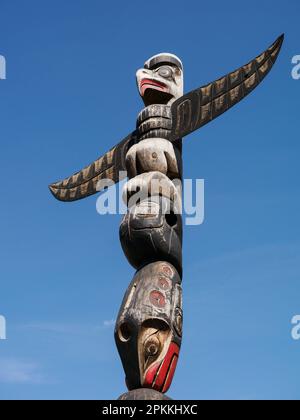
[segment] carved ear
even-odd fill
[[[125,155],[131,144],[135,142],[136,136],[136,132],[133,132],[117,145],[104,155],[80,171],[69,177],[63,180],[50,185],[49,188],[54,197],[61,201],[69,202],[81,199],[101,191],[102,190],[97,188],[98,182],[105,179],[111,180],[116,183],[121,180],[119,173],[121,171],[126,171],[125,160]]]
[[[211,121],[229,109],[240,101],[252,91],[264,78],[269,72],[273,66],[279,54],[285,35],[281,35],[269,48],[253,60],[247,64],[219,79],[207,85],[192,91],[176,100],[171,106],[172,120],[172,128],[171,141],[174,141],[192,132]]]

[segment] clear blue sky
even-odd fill
[[[283,31],[287,35],[281,56],[267,79],[245,100],[221,117],[184,140],[185,177],[206,179],[204,225],[186,227],[184,239],[184,338],[179,365],[169,395],[179,399],[300,398],[300,343],[291,339],[291,317],[300,313],[299,166],[299,114],[300,82],[291,78],[291,57],[300,53],[299,1],[262,0],[243,4],[237,0],[201,2],[195,0],[166,2],[110,1],[1,1],[0,28],[0,53],[7,59],[7,81],[0,80],[0,152],[1,195],[0,218],[0,313],[7,318],[7,341],[0,341],[0,398],[20,398],[115,399],[125,390],[123,370],[114,344],[112,324],[133,272],[122,253],[118,238],[120,216],[98,216],[95,197],[69,204],[59,203],[48,193],[47,185],[80,169],[114,145],[134,127],[136,116],[142,106],[135,84],[135,72],[149,56],[162,51],[170,51],[182,58],[185,66],[185,92],[211,81],[245,63],[262,51]]]

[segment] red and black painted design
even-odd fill
[[[157,137],[167,135],[171,142],[175,142],[206,124],[212,121],[238,103],[257,87],[271,70],[279,55],[284,38],[282,34],[271,46],[249,63],[209,84],[203,86],[177,98],[171,105],[169,118],[173,129],[159,128],[153,131]],[[123,158],[124,154],[124,144],[127,149],[128,142],[136,139],[136,132],[132,132],[120,143],[115,146],[107,153],[87,167],[70,177],[49,186],[51,192],[60,201],[72,201],[81,199],[99,191],[97,187],[98,181],[105,178],[109,178],[115,182],[119,182],[119,172],[125,169]],[[166,101],[174,99],[165,92],[166,88],[161,81],[148,77],[143,80],[141,94],[152,92],[156,95],[151,97],[152,101],[146,103],[147,107],[152,104],[158,105],[167,103]],[[162,54],[149,61],[145,69],[156,69],[159,64],[167,64],[172,67],[176,67],[182,71],[181,60],[169,58],[173,55],[166,54],[164,59]],[[111,163],[107,166],[106,161],[111,161],[111,155],[115,155]],[[146,133],[143,138],[148,138]]]
[[[178,360],[181,342],[182,314],[182,300],[181,279],[176,269],[170,263],[158,261],[148,264],[137,272],[128,288],[122,303],[115,327],[115,340],[123,365],[126,375],[126,384],[130,390],[142,387],[152,388],[160,392],[166,392],[172,381]]]
[[[163,393],[167,392],[171,384],[176,368],[179,355],[179,347],[176,343],[172,342],[169,347],[167,353],[161,362],[154,363],[146,372],[143,387],[152,388]]]
[[[107,185],[104,180],[120,181],[125,175],[126,170],[130,179],[126,185],[128,212],[122,220],[120,228],[120,239],[123,250],[129,262],[137,271],[124,297],[115,327],[115,339],[126,376],[126,384],[130,392],[120,398],[124,399],[145,398],[157,399],[169,389],[176,369],[181,344],[183,319],[182,310],[182,224],[181,211],[177,212],[178,202],[182,203],[181,188],[175,186],[175,179],[182,179],[182,138],[211,121],[234,106],[256,88],[272,68],[279,54],[283,41],[283,34],[264,52],[242,67],[212,82],[183,95],[183,66],[181,60],[172,54],[164,53],[152,56],[136,74],[138,90],[146,108],[139,113],[135,130],[103,156],[72,176],[49,186],[52,193],[60,201],[72,201],[81,199],[104,189]],[[166,196],[164,189],[153,191],[149,185],[151,176],[165,179],[173,192]],[[146,189],[146,197],[130,205],[128,198],[141,189]],[[165,207],[172,210],[164,213]]]

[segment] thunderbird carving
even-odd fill
[[[99,182],[108,179],[117,183],[127,172],[129,179],[123,189],[123,199],[129,209],[121,223],[119,232],[121,245],[128,262],[137,270],[125,294],[115,327],[115,339],[126,377],[126,382],[129,392],[120,399],[167,399],[164,394],[170,387],[179,357],[182,335],[183,316],[182,301],[182,187],[177,181],[182,179],[182,138],[213,120],[243,99],[261,82],[271,69],[279,54],[283,41],[283,34],[265,51],[247,64],[219,79],[183,95],[183,66],[181,60],[173,54],[165,53],[152,56],[136,74],[137,86],[145,107],[138,115],[135,130],[103,156],[70,177],[49,186],[52,194],[61,201],[72,201],[84,198],[104,188],[105,182]]]

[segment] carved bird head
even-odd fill
[[[148,59],[145,63],[143,68],[137,71],[136,76],[138,89],[145,105],[146,106],[154,104],[166,104],[170,105],[177,99],[183,95],[183,68],[181,60],[175,55],[168,53],[161,53]]]

